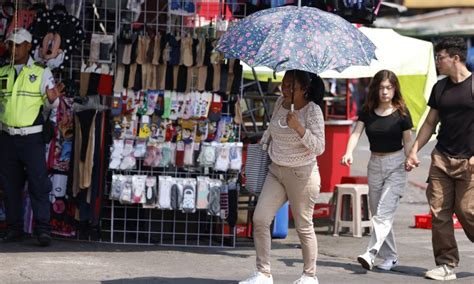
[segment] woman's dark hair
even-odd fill
[[[372,112],[379,104],[379,94],[380,86],[383,81],[388,80],[393,87],[395,88],[394,92],[394,96],[392,100],[392,106],[403,116],[407,115],[407,110],[406,105],[400,91],[400,85],[397,77],[394,72],[387,70],[381,70],[375,74],[370,83],[369,88],[368,94],[365,101],[362,111],[366,113]]]
[[[295,80],[300,84],[301,88],[306,89],[305,99],[306,99],[315,103],[321,107],[323,99],[325,92],[325,88],[323,80],[316,74],[304,71],[298,70],[291,70],[286,73],[291,76],[294,76]]]
[[[465,63],[467,58],[467,44],[465,40],[463,38],[459,37],[448,37],[443,39],[435,45],[435,49],[434,47],[435,52],[439,52],[443,50],[446,50],[450,57],[452,57],[456,55],[458,55],[460,59],[460,61]]]

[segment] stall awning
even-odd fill
[[[404,2],[404,6],[408,8],[441,8],[462,7],[474,7],[474,1],[472,0],[405,0]]]

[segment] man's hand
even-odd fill
[[[56,84],[54,88],[50,89],[47,89],[46,92],[49,102],[52,103],[59,97],[65,94],[64,93],[65,86],[62,82],[57,84]]]
[[[409,156],[406,158],[405,165],[405,169],[406,171],[410,171],[414,168],[419,166],[420,162],[418,158],[416,153],[410,152]]]
[[[469,164],[471,172],[474,172],[474,156],[471,156],[470,160],[469,158]]]

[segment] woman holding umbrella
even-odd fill
[[[340,163],[350,166],[353,161],[352,153],[364,128],[369,139],[371,155],[368,165],[369,202],[372,215],[373,231],[366,252],[358,257],[358,260],[363,267],[369,270],[373,268],[376,256],[382,257],[385,261],[376,267],[383,270],[390,270],[398,264],[398,258],[392,226],[396,210],[406,185],[407,174],[404,168],[405,156],[409,154],[410,147],[412,122],[409,112],[401,95],[399,82],[393,71],[381,70],[373,77],[366,100],[358,121],[349,139],[346,152]]]
[[[318,283],[316,275],[317,241],[313,225],[313,209],[320,190],[320,177],[316,157],[322,154],[325,146],[324,125],[323,113],[318,105],[321,101],[324,93],[324,85],[322,79],[316,75],[303,71],[293,70],[286,72],[282,82],[282,90],[283,96],[278,99],[267,131],[263,135],[261,142],[267,149],[272,162],[256,207],[253,217],[257,272],[251,277],[238,283],[244,284],[257,283],[265,284],[273,282],[270,267],[270,259],[271,241],[270,226],[277,211],[288,200],[294,217],[296,229],[302,246],[304,264],[302,276],[293,283]]]

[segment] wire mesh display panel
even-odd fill
[[[172,167],[168,168],[155,168],[144,166],[144,158],[137,158],[137,164],[135,170],[108,170],[106,183],[105,196],[102,203],[101,222],[101,241],[122,244],[130,244],[202,247],[235,247],[235,228],[230,228],[225,220],[218,216],[212,216],[204,209],[198,209],[193,213],[184,213],[180,210],[169,210],[144,208],[139,204],[125,204],[109,199],[111,188],[112,175],[117,174],[132,176],[137,175],[143,175],[156,177],[163,176],[171,176],[175,178],[195,178],[199,176],[205,176],[225,181],[236,177],[239,172],[232,172],[218,173],[198,166],[181,168]],[[183,7],[188,3],[194,3],[195,7],[200,7],[199,14],[196,12],[183,16],[171,13],[168,4],[172,2],[160,0],[161,1],[147,1],[142,5],[139,15],[127,9],[117,1],[114,12],[115,18],[115,32],[116,39],[122,29],[128,29],[143,35],[147,35],[170,33],[182,35],[186,34],[215,36],[217,18],[209,17],[217,11],[210,11],[217,7],[219,10],[219,2],[183,1],[176,1]],[[230,109],[229,98],[224,98],[223,104],[222,115],[230,115]],[[97,25],[93,28],[97,32]],[[191,80],[196,81],[196,76]]]

